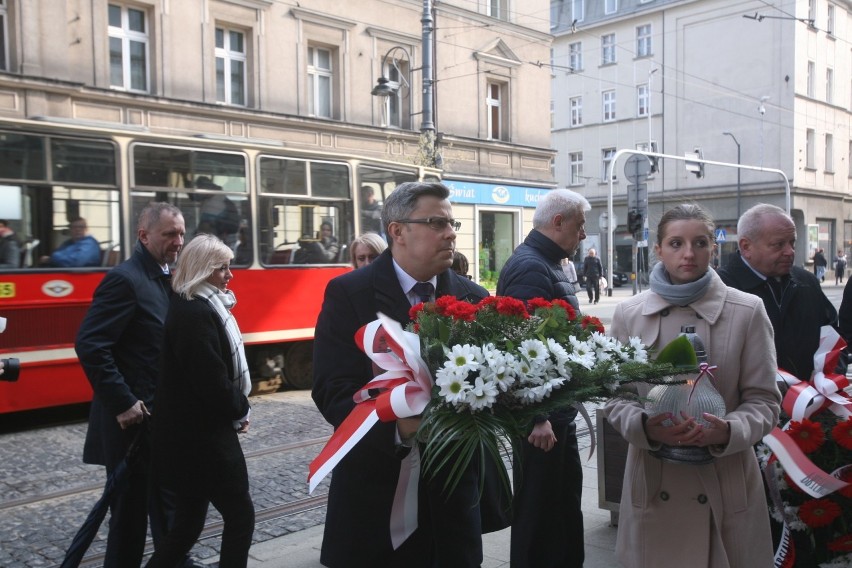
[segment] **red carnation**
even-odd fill
[[[450,315],[452,308],[455,303],[460,302],[453,296],[449,295],[445,295],[438,298],[435,303],[436,308],[439,315],[446,316]]]
[[[838,422],[832,429],[831,436],[838,445],[848,450],[852,450],[852,417],[844,421]]]
[[[828,543],[829,550],[837,552],[852,552],[852,534],[846,534]]]
[[[583,329],[587,329],[592,328],[592,331],[597,331],[601,333],[605,332],[604,326],[599,318],[592,316],[587,315],[583,317],[581,321],[581,325]]]
[[[424,303],[421,302],[413,306],[409,311],[409,317],[412,321],[416,320],[419,314],[424,308]]]
[[[530,299],[527,303],[529,312],[532,313],[539,308],[551,308],[553,303],[543,298],[538,297]]]
[[[453,318],[459,320],[470,321],[474,321],[477,308],[472,304],[465,302],[459,301],[448,308],[447,314]]]
[[[811,528],[817,528],[829,525],[841,514],[841,509],[839,505],[830,499],[825,498],[806,501],[799,507],[799,516],[801,520]]]
[[[496,304],[499,298],[495,296],[487,296],[478,302],[476,305],[477,310],[482,310],[493,304]]]
[[[573,306],[572,306],[566,302],[558,300],[566,305],[563,306],[566,312],[567,318],[569,321],[573,321],[577,318],[577,313]]]
[[[496,309],[499,314],[506,316],[516,315],[528,319],[529,315],[523,302],[514,298],[505,296],[501,296],[496,303]]]
[[[825,435],[819,423],[804,418],[802,421],[792,421],[787,433],[795,442],[802,451],[807,454],[812,453],[819,449],[825,440]]]
[[[573,307],[567,302],[561,299],[557,298],[552,301],[552,305],[560,307],[566,310],[566,311],[573,310]]]

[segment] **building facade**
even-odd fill
[[[501,200],[504,193],[545,190],[554,186],[549,130],[550,73],[535,63],[547,59],[550,41],[547,0],[497,1],[364,0],[359,2],[258,0],[0,0],[0,128],[36,132],[62,125],[159,136],[173,143],[216,141],[267,147],[270,153],[308,152],[315,158],[369,159],[420,167],[420,177],[439,176],[455,188],[475,183],[491,188],[475,200],[463,200],[455,213],[463,223],[457,242],[475,271],[499,271],[505,248],[513,249],[524,232],[525,206]],[[370,94],[381,77],[394,91],[384,98]],[[132,190],[138,183],[135,172],[120,172],[121,183]],[[113,240],[117,226],[102,230],[101,241]],[[380,200],[393,187],[375,183]],[[352,218],[347,238],[358,232],[362,226]],[[17,231],[24,237],[29,229],[23,220]],[[421,93],[431,89],[431,109]],[[425,72],[426,62],[431,63],[431,81]],[[431,59],[424,56],[424,46],[431,50]]]
[[[599,224],[609,196],[609,163],[617,150],[652,150],[669,156],[699,155],[710,161],[749,165],[751,170],[707,164],[701,178],[681,161],[661,158],[658,170],[647,178],[649,242],[655,240],[654,228],[664,210],[679,202],[695,202],[706,208],[718,222],[722,263],[736,248],[736,223],[740,213],[760,201],[786,207],[788,178],[790,210],[798,230],[796,264],[809,265],[814,248],[823,248],[831,259],[839,248],[852,253],[852,167],[852,113],[852,49],[852,3],[842,0],[800,0],[775,7],[761,1],[711,0],[559,0],[551,3],[553,19],[553,146],[557,150],[556,181],[584,193],[595,206],[587,224],[589,233],[604,233]],[[626,155],[614,166],[613,198],[615,205],[614,265],[628,271],[633,264],[632,237],[626,227],[629,186],[633,185],[624,169]],[[783,175],[758,169],[780,170]]]

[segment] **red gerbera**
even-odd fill
[[[828,543],[827,547],[831,550],[837,552],[852,552],[852,534],[846,534]]]
[[[529,315],[523,302],[514,298],[503,296],[501,296],[496,303],[496,309],[499,314],[506,316],[516,315],[526,319]]]
[[[843,488],[839,490],[838,489],[838,493],[847,498],[852,499],[852,467],[847,467],[841,471],[839,477],[841,480],[850,484]]]
[[[852,417],[844,421],[838,422],[832,429],[831,436],[837,444],[846,449],[852,450]]]
[[[826,526],[832,523],[841,513],[841,509],[839,505],[832,500],[827,498],[806,501],[799,507],[799,516],[802,521],[810,527],[815,528]]]
[[[602,333],[606,332],[604,326],[599,318],[592,316],[587,315],[582,318],[581,323],[582,328],[585,329],[591,328],[595,331]]]
[[[825,440],[825,435],[820,424],[804,418],[802,421],[791,421],[787,433],[804,453],[809,454],[818,450]]]

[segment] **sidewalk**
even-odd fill
[[[617,566],[614,553],[615,546],[616,528],[610,526],[610,512],[598,507],[598,481],[597,454],[588,460],[588,446],[581,441],[580,456],[584,462],[583,507],[585,534],[585,568],[612,568]],[[255,545],[251,548],[248,566],[252,568],[321,568],[319,560],[324,525],[320,525]],[[510,528],[483,536],[484,554],[483,568],[509,568]]]

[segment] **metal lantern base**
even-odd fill
[[[715,458],[706,447],[690,446],[675,446],[663,445],[659,450],[651,451],[652,456],[667,462],[684,465],[705,465],[713,462]]]

